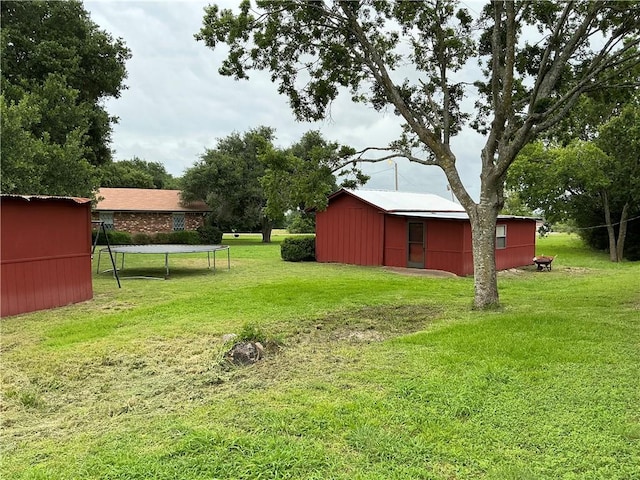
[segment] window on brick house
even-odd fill
[[[506,248],[506,240],[507,232],[506,225],[497,225],[496,228],[496,248],[498,249],[502,249]]]
[[[105,229],[109,230],[113,230],[114,228],[114,216],[113,212],[100,212],[99,215],[99,220],[104,223],[104,225]]]
[[[185,230],[185,215],[182,213],[175,213],[177,214],[173,214],[173,230],[176,231],[181,231]]]

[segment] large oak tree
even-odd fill
[[[212,211],[209,221],[214,225],[224,231],[252,231],[258,228],[262,233],[264,242],[269,243],[274,220],[264,213],[266,199],[260,180],[264,174],[265,167],[258,156],[271,145],[274,137],[274,129],[262,126],[241,134],[235,132],[219,140],[215,149],[207,149],[198,162],[186,170],[182,178],[182,200],[187,201],[202,200],[206,202]]]
[[[404,122],[404,133],[398,141],[385,147],[388,156],[401,156],[425,165],[437,165],[443,170],[452,189],[471,219],[475,282],[474,306],[481,309],[499,304],[495,260],[495,230],[497,215],[503,205],[505,175],[519,151],[538,135],[557,124],[578,101],[583,92],[611,85],[618,73],[640,62],[637,52],[640,11],[639,2],[587,1],[492,1],[486,5],[477,23],[466,9],[451,0],[407,1],[257,1],[255,9],[245,0],[237,13],[212,5],[207,8],[202,28],[196,38],[212,48],[228,45],[228,54],[219,70],[221,74],[245,80],[251,70],[267,70],[280,93],[288,96],[293,112],[299,120],[315,120],[327,117],[329,105],[341,93],[349,92],[354,101],[367,103],[379,110],[390,107]],[[477,156],[481,165],[480,199],[475,202],[461,181],[452,139],[469,121],[474,128],[486,134],[486,143]],[[481,73],[474,78],[461,78],[472,61],[481,64]],[[465,99],[479,98],[473,111],[465,110]]]
[[[285,214],[295,212],[307,219],[309,214],[315,219],[315,214],[308,210],[324,210],[328,203],[328,196],[340,187],[355,188],[366,183],[369,178],[353,165],[349,168],[345,168],[345,159],[351,157],[355,151],[353,148],[328,141],[317,131],[309,131],[304,134],[301,139],[289,148],[268,148],[259,157],[265,168],[261,183],[266,197],[265,212],[273,219],[284,220]]]
[[[127,160],[123,160],[115,162],[110,162],[101,166],[99,170],[101,177],[100,187],[136,188],[179,189],[180,181],[167,172],[165,167],[161,163],[146,161],[137,157]]]
[[[275,131],[269,127],[262,126],[241,134],[235,132],[219,140],[215,149],[207,149],[199,161],[186,171],[182,179],[182,199],[186,201],[203,200],[211,207],[212,213],[210,220],[215,226],[225,231],[261,231],[264,243],[269,243],[273,226],[284,219],[285,211],[326,206],[327,195],[333,191],[337,184],[334,172],[339,169],[354,176],[343,181],[341,185],[354,187],[363,183],[368,179],[356,168],[345,170],[340,168],[344,158],[354,154],[352,148],[327,141],[316,131],[307,132],[295,145],[285,149],[273,146]]]

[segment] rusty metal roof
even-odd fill
[[[193,202],[186,204],[182,204],[180,196],[180,190],[149,189],[129,188],[110,188],[102,187],[96,194],[98,202],[94,210],[101,211],[119,211],[142,212],[207,212],[211,209],[203,202]]]
[[[92,200],[88,198],[80,197],[59,196],[37,195],[29,195],[7,194],[2,194],[0,197],[3,199],[8,198],[19,199],[27,201],[40,200],[55,200],[72,201],[79,204],[83,204],[91,202]]]

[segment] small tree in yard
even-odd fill
[[[338,1],[259,1],[255,10],[244,0],[238,14],[212,6],[207,7],[203,27],[195,37],[214,49],[224,42],[230,48],[219,72],[243,80],[251,70],[268,70],[280,93],[288,96],[293,112],[299,120],[318,120],[328,116],[327,107],[342,92],[348,89],[354,101],[367,103],[380,111],[388,106],[404,121],[404,135],[387,147],[364,149],[353,160],[378,160],[400,156],[425,165],[438,165],[444,172],[455,194],[467,212],[471,220],[475,281],[474,307],[487,308],[499,304],[495,260],[495,230],[498,213],[503,205],[506,173],[520,150],[541,133],[557,124],[587,91],[614,83],[617,75],[640,62],[637,51],[640,16],[639,2],[574,1],[562,2],[492,1],[485,6],[478,24],[481,34],[475,35],[473,19],[466,9],[449,0],[435,0],[418,2]],[[479,95],[472,126],[486,135],[486,143],[478,156],[481,163],[480,201],[474,202],[461,181],[451,140],[471,118],[471,113],[463,109],[463,100],[473,94]],[[482,74],[465,82],[460,79],[461,71],[471,61],[481,62]],[[373,151],[384,151],[382,158],[371,159],[364,156]]]

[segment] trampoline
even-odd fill
[[[117,263],[117,255],[121,253],[122,257],[120,270],[124,269],[125,254],[163,254],[165,257],[165,269],[166,271],[165,278],[169,277],[169,254],[175,254],[198,253],[207,253],[208,267],[211,270],[211,254],[213,254],[213,268],[214,274],[216,269],[216,252],[226,249],[227,255],[227,267],[230,271],[230,255],[229,246],[225,245],[182,245],[178,244],[158,245],[123,245],[111,247],[111,252],[115,253],[116,259],[114,263]],[[102,248],[99,252],[97,266],[97,273],[100,273],[100,259],[102,252],[107,252],[109,248]],[[155,277],[142,277],[145,278],[157,278]]]

